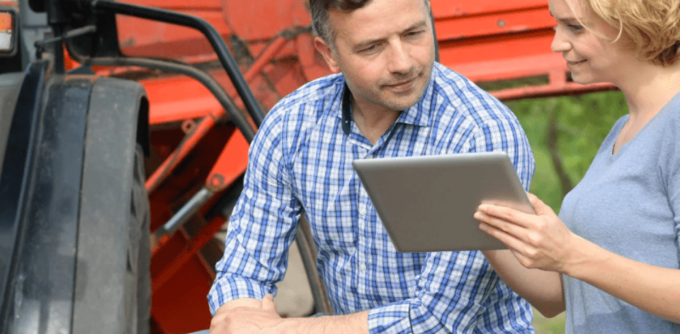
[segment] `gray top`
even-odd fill
[[[678,94],[630,141],[613,154],[613,146],[621,129],[628,120],[628,114],[618,120],[603,143],[592,164],[583,179],[564,199],[560,216],[571,231],[608,250],[634,260],[661,267],[679,269],[679,249],[677,239],[680,232],[680,133],[680,94]],[[566,333],[680,333],[680,325],[667,321],[643,311],[588,284],[564,275],[563,279],[567,313]]]

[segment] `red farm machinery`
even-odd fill
[[[223,246],[214,236],[223,229],[242,187],[249,143],[266,112],[280,99],[307,82],[331,73],[315,49],[306,0],[118,0],[0,0],[19,28],[12,54],[0,60],[0,238],[0,332],[104,332],[106,325],[134,333],[135,298],[142,299],[139,286],[144,267],[150,259],[152,333],[187,333],[208,328],[210,320],[206,296],[214,278],[214,264],[222,256]],[[550,50],[555,22],[549,13],[547,0],[431,0],[439,62],[478,83],[534,78],[533,84],[490,92],[501,100],[565,95],[612,89],[609,85],[581,86],[569,81],[565,60]],[[316,254],[309,229],[302,221],[296,238],[314,300],[314,311],[333,313],[315,267]],[[94,282],[121,287],[105,293]],[[110,320],[92,322],[92,317]]]

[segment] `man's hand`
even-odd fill
[[[278,314],[273,300],[273,296],[268,294],[261,302],[251,299],[238,303],[225,305],[217,311],[211,322],[210,334],[245,334],[268,333],[275,333],[274,328],[282,323],[283,319]]]

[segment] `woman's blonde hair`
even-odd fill
[[[678,52],[680,45],[680,0],[580,0],[583,5],[613,27],[619,29],[619,38],[623,33],[630,37],[634,44],[638,59],[650,61],[655,64],[665,66],[676,64],[680,56]]]

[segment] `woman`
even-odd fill
[[[481,205],[475,215],[481,229],[505,243],[510,251],[486,251],[486,257],[504,281],[548,317],[567,310],[566,333],[680,333],[680,249],[677,242],[680,231],[680,68],[678,53],[680,34],[680,7],[678,0],[549,0],[550,11],[558,23],[552,49],[563,54],[575,82],[583,84],[608,81],[622,90],[628,103],[629,114],[618,120],[605,140],[584,178],[565,198],[558,218],[550,208],[534,196],[530,195],[536,216],[499,206]]]

